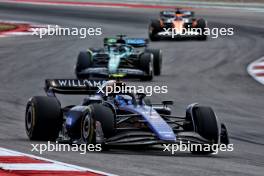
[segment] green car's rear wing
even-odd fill
[[[148,39],[142,38],[125,38],[111,37],[107,37],[109,38],[104,38],[104,45],[122,44],[126,44],[134,47],[146,47],[148,45],[149,41]]]

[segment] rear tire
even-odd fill
[[[83,141],[87,144],[95,144],[96,142],[95,125],[95,121],[92,117],[91,119],[91,115],[88,112],[83,116],[81,124],[81,137]]]
[[[159,40],[159,36],[158,38],[157,34],[162,31],[161,24],[160,26],[160,21],[158,20],[152,20],[150,25],[149,26],[149,37],[151,41],[155,41]]]
[[[35,96],[37,97],[32,97],[28,103],[26,109],[25,122],[26,132],[30,140],[48,140],[53,141],[57,139],[60,130],[62,125],[62,121],[61,108],[59,103],[57,99],[55,97]]]
[[[89,105],[91,116],[94,120],[99,121],[101,124],[104,135],[104,137],[108,138],[114,135],[115,133],[115,116],[113,112],[110,108],[105,106],[101,104],[93,104]]]
[[[195,13],[192,11],[190,15],[190,17],[194,17]]]
[[[82,51],[81,51],[78,56],[76,65],[75,70],[75,71],[77,78],[81,79],[85,78],[89,78],[89,75],[84,75],[80,74],[81,71],[90,67],[91,67],[92,63],[92,56],[90,52]]]
[[[202,32],[202,35],[198,36],[198,40],[203,40],[201,41],[207,40],[207,35],[204,34],[205,30],[205,29],[207,26],[206,21],[205,20],[201,18],[202,19],[198,19],[197,22],[197,28],[200,28]]]
[[[214,112],[210,107],[199,106],[195,108],[193,114],[194,112],[193,118],[196,131],[198,134],[209,141],[210,141],[210,145],[212,146],[212,144],[218,144],[219,142],[220,135],[219,130],[219,126],[217,118]],[[201,150],[191,151],[192,153],[197,154],[208,154],[213,153],[212,147],[210,151],[206,150],[203,147]]]
[[[147,73],[147,75],[142,76],[141,79],[143,81],[151,81],[153,78],[153,54],[149,53],[145,53],[141,55],[140,58],[140,66],[143,71]]]
[[[153,55],[153,61],[154,71],[154,75],[158,75],[157,76],[161,74],[162,66],[162,51],[159,49],[148,49],[145,51],[152,53]]]
[[[230,143],[229,138],[228,132],[226,127],[225,124],[221,124],[221,132],[220,143],[223,144],[228,145]]]

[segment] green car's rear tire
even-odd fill
[[[84,75],[80,74],[81,71],[88,68],[92,66],[92,57],[91,52],[87,51],[81,51],[78,56],[76,65],[75,67],[75,71],[77,78],[81,79],[85,78],[89,78],[89,75],[87,74]]]
[[[151,81],[153,78],[154,71],[153,70],[153,54],[151,53],[145,53],[140,56],[140,66],[142,70],[147,74],[143,76],[141,78],[142,81]]]
[[[152,53],[153,55],[153,59],[154,75],[156,75],[157,76],[161,74],[162,66],[162,51],[159,49],[148,49],[145,51]]]

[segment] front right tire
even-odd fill
[[[211,107],[199,106],[198,106],[194,108],[193,113],[193,123],[195,126],[194,128],[197,133],[204,138],[209,141],[210,141],[209,144],[211,146],[211,150],[205,150],[205,147],[200,148],[202,149],[191,151],[191,152],[195,154],[210,154],[214,152],[212,149],[212,145],[215,144],[219,144],[220,140],[220,129],[219,131],[220,126],[217,118],[214,112]],[[202,145],[205,146],[207,145]]]

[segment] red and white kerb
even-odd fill
[[[34,30],[39,29],[45,29],[47,31],[51,29],[55,28],[55,25],[38,24],[24,21],[2,21],[1,19],[0,23],[4,23],[17,26],[16,27],[16,28],[11,30],[3,31],[0,32],[0,37],[20,36],[31,35],[37,35],[35,34],[34,34]]]
[[[261,58],[251,63],[248,67],[248,72],[254,79],[262,84],[264,84],[264,57]]]
[[[104,176],[114,176],[111,174],[87,168],[81,167],[60,162],[43,158],[41,157],[36,156],[22,153],[10,150],[3,148],[0,147],[0,176]]]

